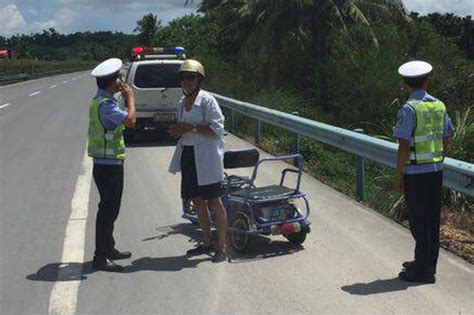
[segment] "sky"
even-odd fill
[[[0,0],[0,35],[7,36],[20,33],[40,32],[44,29],[52,27],[62,33],[70,33],[80,31],[120,31],[131,34],[136,26],[136,21],[152,11],[165,26],[170,20],[187,14],[196,13],[198,0],[195,0],[193,5],[184,6],[185,0]],[[415,11],[425,14],[436,12],[444,13],[449,12],[464,16],[469,15],[474,16],[474,0],[403,0],[409,11]]]

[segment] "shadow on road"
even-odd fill
[[[39,269],[36,273],[26,276],[26,279],[34,281],[44,281],[51,282],[62,281],[85,280],[87,279],[86,275],[96,272],[96,270],[92,268],[92,263],[90,260],[89,262],[79,263],[51,263],[44,266]]]
[[[292,254],[304,249],[304,247],[300,245],[295,245],[287,241],[279,240],[275,239],[278,237],[272,237],[256,236],[252,241],[247,252],[245,253],[236,253],[228,243],[229,254],[233,263],[248,262],[246,261],[266,259]],[[174,225],[166,226],[155,228],[161,234],[143,239],[143,241],[161,240],[176,234],[184,235],[189,237],[189,242],[196,243],[203,241],[199,227],[188,223],[181,223]],[[216,243],[217,240],[216,231],[213,231],[213,238]]]
[[[249,247],[248,251],[245,253],[240,253],[233,251],[231,247],[229,247],[231,250],[231,256],[233,260],[232,263],[241,263],[266,259],[289,255],[293,254],[299,251],[304,250],[304,246],[298,245],[293,244],[286,240],[282,240],[283,236],[275,236],[271,237],[261,236],[256,236],[253,240]]]
[[[189,237],[189,242],[195,243],[200,242],[202,238],[201,235],[200,229],[198,226],[187,223],[180,223],[180,224],[165,226],[157,227],[156,230],[160,233],[154,236],[143,239],[142,241],[160,240],[177,234],[184,235]]]
[[[242,263],[254,260],[260,260],[292,254],[304,249],[303,246],[294,245],[286,241],[278,240],[267,237],[259,236],[254,239],[247,253],[236,253],[228,244],[229,254],[233,263]],[[130,265],[124,265],[125,268],[123,273],[131,273],[148,270],[149,271],[178,271],[188,268],[196,268],[199,263],[210,261],[211,257],[209,255],[201,257],[189,257],[183,254],[182,256],[164,257],[144,257],[132,261]],[[88,275],[97,271],[92,266],[92,261],[81,263],[51,263],[42,267],[35,273],[26,276],[26,279],[33,281],[45,281],[49,282],[64,281],[86,280]],[[181,223],[181,224],[159,227],[156,230],[161,234],[141,240],[146,241],[161,240],[171,236],[179,234],[189,237],[190,249],[201,241],[201,233],[198,227],[188,223]],[[216,241],[217,236],[214,230],[213,237]],[[354,291],[361,291],[356,287]]]
[[[202,258],[196,259],[187,257],[185,254],[181,256],[167,257],[156,257],[158,258],[145,257],[138,259],[134,261],[129,265],[125,266],[123,273],[132,273],[142,271],[179,271],[186,268],[196,268],[199,263],[211,260],[211,257]]]
[[[342,290],[353,295],[369,295],[386,293],[405,290],[410,287],[419,286],[424,284],[420,283],[415,283],[405,282],[398,279],[398,277],[393,278],[381,280],[380,279],[367,283],[358,283],[346,286],[341,287]]]

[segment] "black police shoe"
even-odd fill
[[[102,258],[94,257],[92,264],[92,267],[99,270],[110,272],[122,272],[124,268],[123,266],[116,264],[111,260],[106,258]]]
[[[402,266],[405,269],[415,269],[416,265],[415,261],[407,261],[403,263]],[[436,269],[433,267],[428,267],[428,269],[427,270],[435,275],[436,275]]]
[[[126,251],[122,252],[116,249],[113,249],[111,253],[106,257],[112,260],[118,260],[130,258],[132,256],[131,252]]]
[[[403,271],[399,273],[398,278],[403,281],[409,282],[430,283],[434,283],[436,282],[436,278],[431,268],[428,269],[422,272],[415,271],[414,269],[408,269]]]
[[[415,266],[415,262],[414,260],[412,261],[407,261],[403,262],[402,267],[408,269],[413,268]]]

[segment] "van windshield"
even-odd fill
[[[134,85],[140,88],[175,88],[180,87],[180,83],[178,77],[178,70],[181,64],[147,64],[143,65],[139,65],[137,68],[134,80]]]

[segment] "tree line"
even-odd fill
[[[29,34],[19,34],[8,37],[9,38],[0,36],[0,48],[11,48],[17,51],[19,58],[26,59],[34,59],[52,61],[60,61],[72,59],[77,59],[87,61],[99,61],[114,56],[125,58],[129,56],[130,50],[137,42],[137,36],[132,34],[127,34],[120,32],[112,32],[108,31],[98,32],[78,32],[70,34],[62,34],[53,28],[50,28],[39,33]]]

